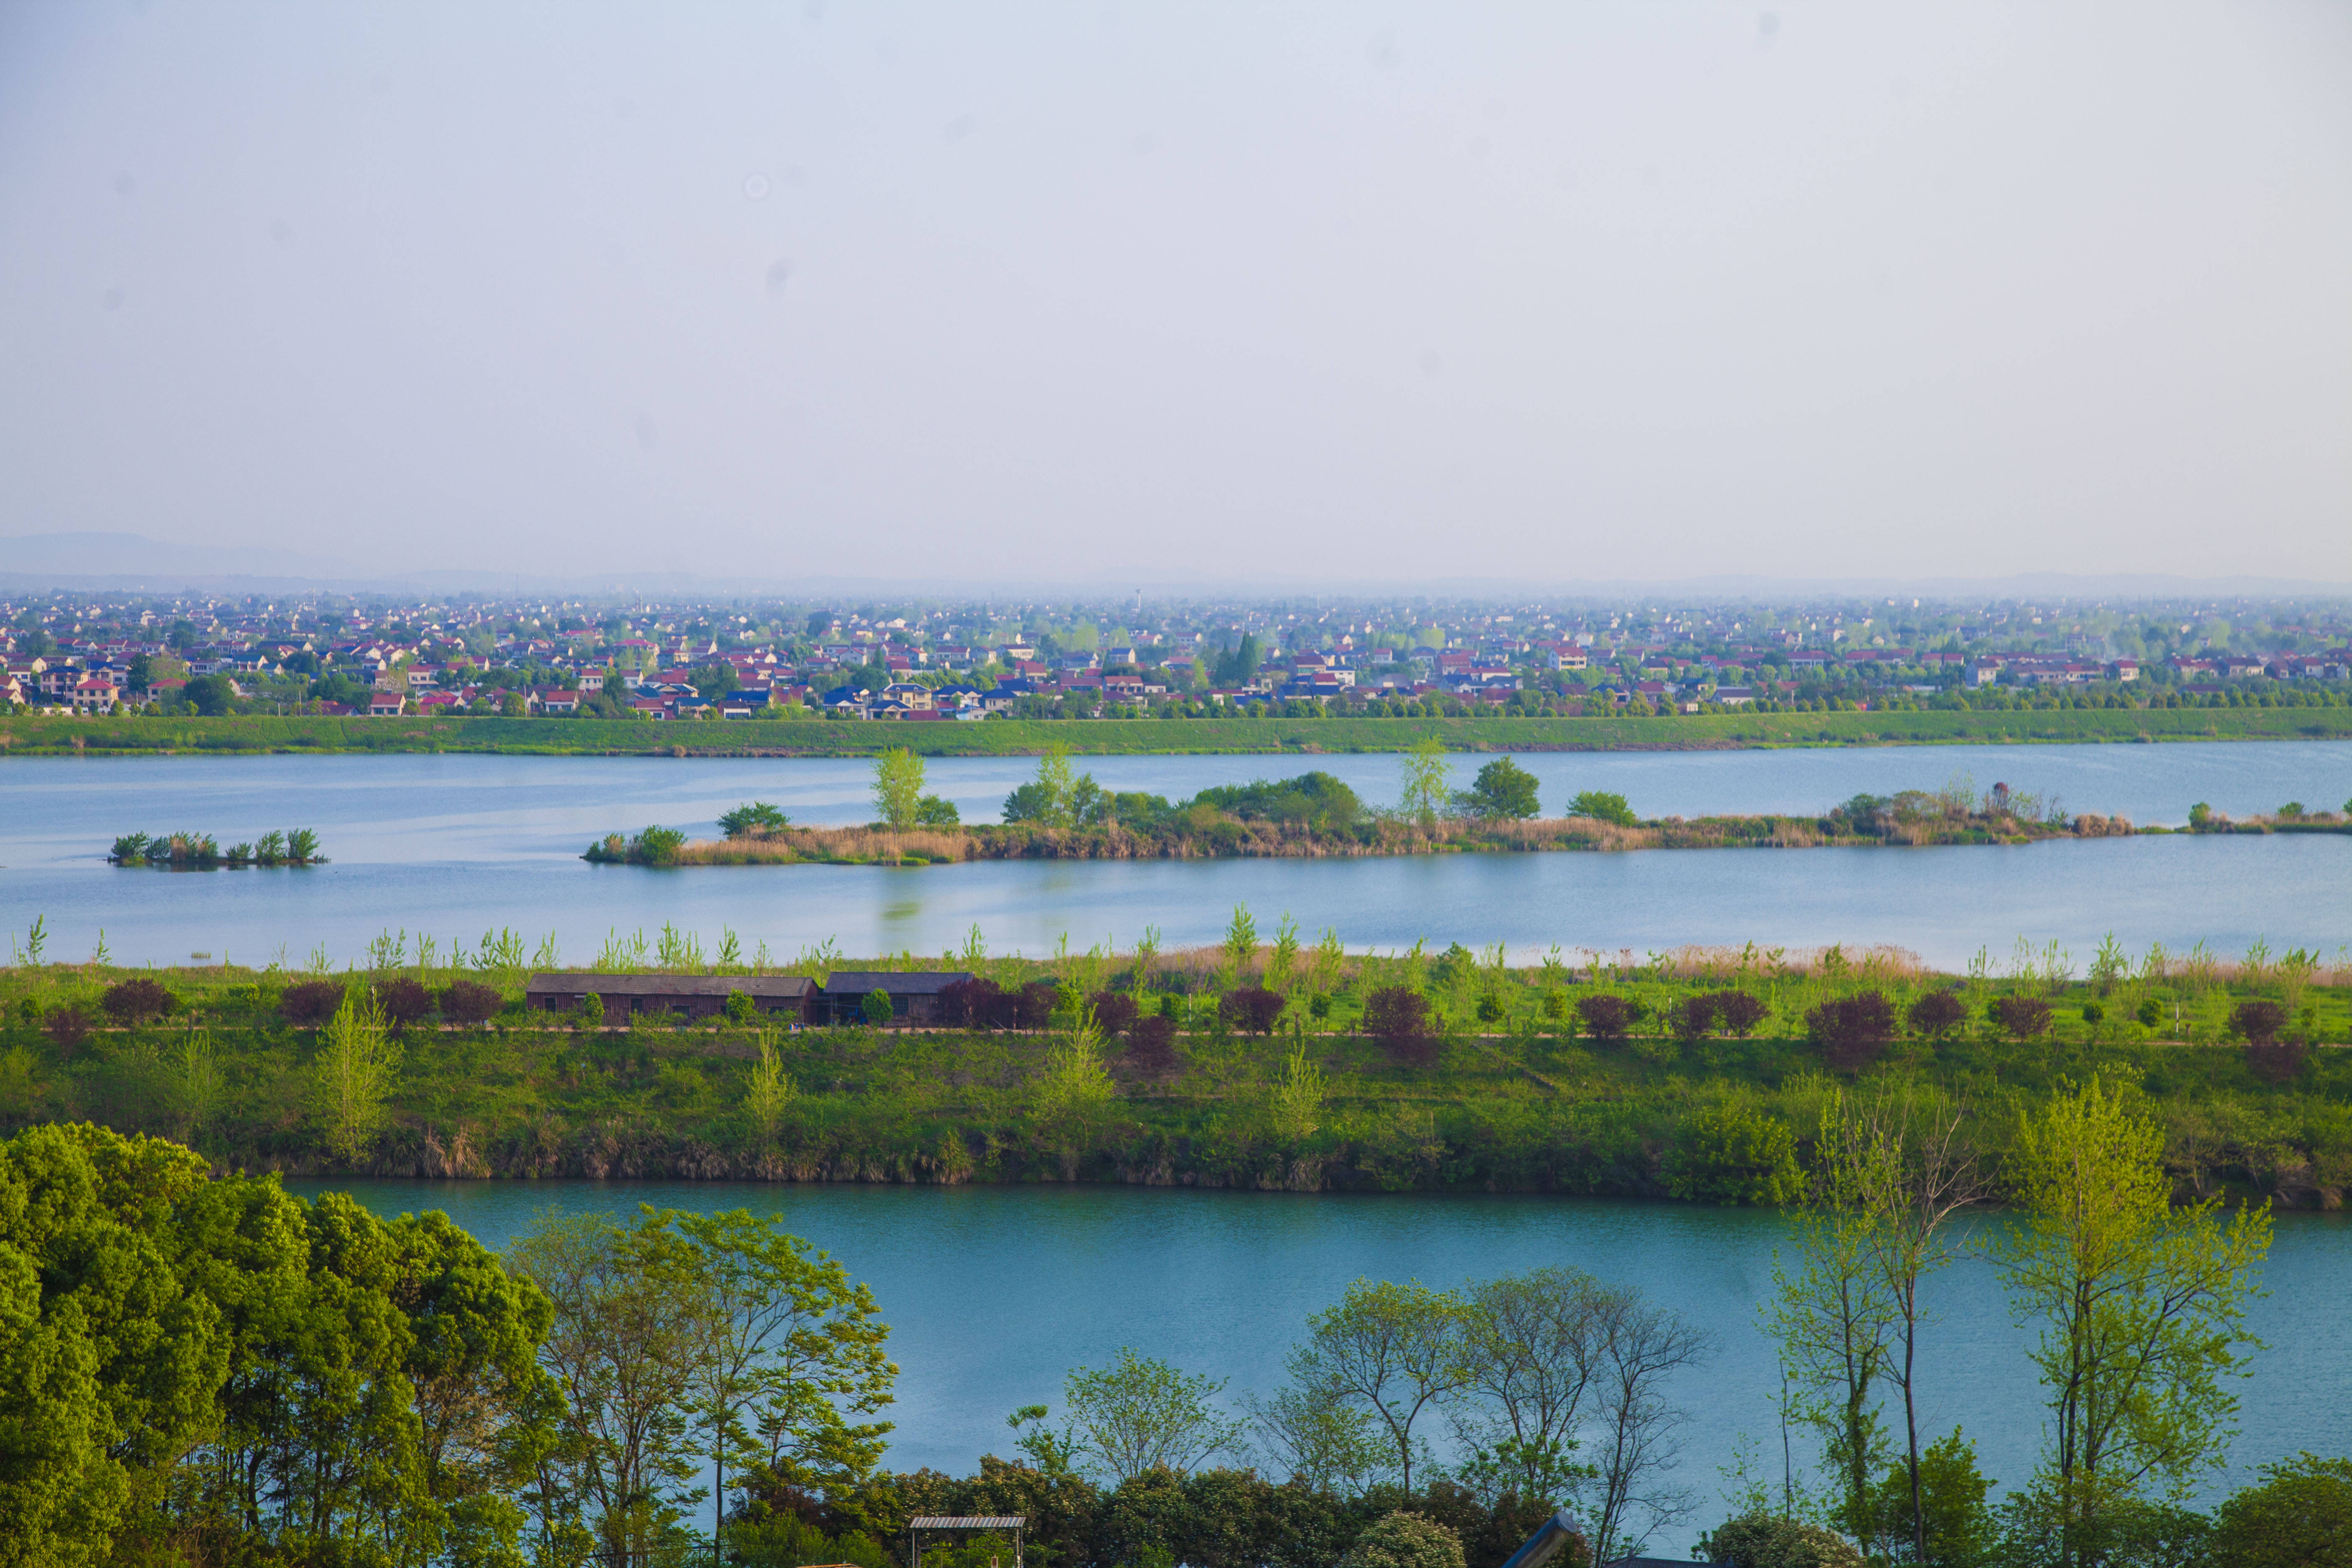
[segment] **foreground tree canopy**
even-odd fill
[[[546,1299],[438,1214],[379,1222],[340,1194],[304,1204],[269,1180],[209,1180],[201,1156],[160,1141],[69,1125],[30,1129],[0,1148],[0,1549],[9,1562],[75,1563],[195,1552],[316,1558],[331,1542],[336,1555],[356,1561],[510,1558],[522,1548],[530,1478],[558,1441],[553,1391],[535,1358],[551,1316]]]

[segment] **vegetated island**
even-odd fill
[[[2067,813],[2057,800],[1998,784],[1980,795],[1963,778],[1937,790],[1857,795],[1822,813],[1640,819],[1622,795],[1594,790],[1577,794],[1562,818],[1539,818],[1536,779],[1507,756],[1485,763],[1467,790],[1451,789],[1451,765],[1434,747],[1406,753],[1400,809],[1369,808],[1348,784],[1320,770],[1283,780],[1211,787],[1180,803],[1152,794],[1105,791],[1057,750],[1040,761],[1037,777],[1007,796],[1003,825],[961,825],[953,804],[923,793],[924,761],[908,750],[877,758],[875,796],[881,820],[861,826],[795,827],[772,803],[749,802],[721,816],[722,838],[698,840],[666,826],[608,835],[589,846],[583,858],[595,863],[664,867],[807,864],[918,866],[991,859],[1274,858],[1336,858],[1459,853],[1692,848],[2005,845],[2173,831],[2163,827],[2137,828],[2124,816]],[[2201,804],[2191,809],[2190,831],[2352,831],[2352,813],[2305,812],[2293,802],[2278,816],[2235,823]]]
[[[2352,961],[2297,952],[2126,953],[2111,940],[2089,958],[2026,944],[1942,974],[1899,951],[1721,949],[1562,955],[1513,964],[1499,949],[1369,954],[1237,911],[1223,944],[1201,949],[1066,952],[1053,960],[990,957],[976,931],[961,953],[866,958],[856,969],[959,974],[921,1027],[887,1005],[817,1014],[794,1029],[740,1001],[709,1018],[642,996],[633,1015],[526,1009],[529,973],[562,969],[551,938],[530,965],[520,933],[486,941],[463,967],[416,963],[387,936],[360,973],[215,967],[138,971],[93,963],[0,968],[0,1116],[12,1124],[87,1121],[190,1141],[219,1166],[307,1174],[961,1183],[1080,1182],[1319,1191],[1545,1192],[1759,1205],[1791,1201],[1823,1108],[1842,1089],[1894,1084],[1962,1110],[1970,1138],[1998,1164],[2026,1112],[2094,1078],[2146,1103],[2179,1193],[2333,1209],[2352,1184]],[[593,971],[701,977],[792,973],[836,985],[854,965],[827,948],[783,963],[665,929],[657,944],[614,936]]]
[[[1037,754],[1057,742],[1085,754],[1310,754],[1402,751],[1430,738],[1456,752],[1696,750],[1864,745],[2352,739],[2352,706],[2074,707],[2055,697],[2042,705],[1979,710],[1743,712],[1643,717],[1453,717],[1102,719],[911,723],[887,721],[688,721],[480,716],[357,718],[267,715],[79,718],[24,713],[0,719],[0,755],[39,755],[457,752],[673,756],[866,756],[904,745],[929,756]]]
[[[254,841],[234,843],[223,849],[214,835],[184,832],[159,834],[132,833],[116,837],[106,858],[117,866],[198,869],[292,867],[309,867],[326,863],[326,858],[319,853],[319,837],[312,829],[269,830]]]

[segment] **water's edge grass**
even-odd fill
[[[835,721],[659,722],[551,718],[452,717],[376,719],[252,716],[197,718],[13,716],[0,721],[0,756],[478,752],[509,754],[864,757],[900,745],[929,756],[1034,755],[1058,742],[1081,754],[1314,754],[1402,751],[1428,738],[1465,752],[1650,751],[1917,744],[2116,743],[2212,741],[2352,739],[2352,707],[2230,708],[1724,714],[1639,718],[1398,718],[1008,721],[907,723]]]

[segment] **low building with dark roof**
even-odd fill
[[[819,1020],[830,1023],[860,1022],[866,996],[877,990],[891,997],[896,1020],[918,1025],[931,1025],[941,1021],[940,993],[950,984],[974,978],[970,973],[950,971],[899,972],[866,972],[838,971],[828,975],[814,1010]]]
[[[798,975],[694,975],[690,974],[562,973],[534,973],[526,984],[526,1004],[531,1009],[559,1013],[572,1011],[589,994],[602,997],[607,1020],[616,1020],[636,1013],[665,1012],[688,1017],[708,1017],[723,1012],[730,993],[745,993],[759,1014],[797,1023],[805,1020],[819,992],[813,980]]]

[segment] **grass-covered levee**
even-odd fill
[[[825,974],[835,969],[962,969],[977,977],[948,997],[952,1026],[912,1028],[884,1012],[858,1026],[783,1029],[749,1013],[697,1022],[643,1013],[625,1021],[524,1010],[525,947],[510,931],[462,956],[383,941],[362,969],[127,968],[20,963],[1,972],[0,1116],[9,1127],[76,1121],[184,1140],[226,1170],[494,1178],[561,1176],[925,1183],[1088,1182],[1328,1191],[1547,1192],[1769,1205],[1796,1196],[1828,1098],[1857,1081],[1899,1079],[1953,1101],[1988,1156],[2003,1151],[2021,1116],[2062,1086],[2095,1078],[2143,1097],[2168,1136],[2167,1162],[2183,1197],[2221,1193],[2291,1207],[2338,1207],[2352,1176],[2352,965],[2299,952],[2070,954],[2026,946],[1940,974],[1897,951],[1683,950],[1649,955],[1555,952],[1532,965],[1457,946],[1371,955],[1237,914],[1223,947],[992,959],[978,942],[943,957],[743,959],[730,936],[714,962],[679,933],[609,942],[591,968]]]

